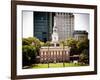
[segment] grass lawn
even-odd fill
[[[59,68],[63,67],[63,63],[49,63],[49,68]],[[48,64],[36,64],[31,67],[33,68],[48,68]],[[70,63],[64,63],[65,65],[65,67],[72,67],[79,66],[83,66],[81,65],[77,63],[78,64]],[[86,66],[85,64],[84,66]]]

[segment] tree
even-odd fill
[[[22,41],[22,45],[30,45],[31,44],[27,38],[23,38]]]
[[[67,40],[67,44],[70,48],[70,54],[71,56],[76,55],[80,55],[80,61],[84,63],[89,63],[89,40],[88,39],[82,40],[78,40],[78,41],[74,39],[69,39]]]
[[[25,45],[31,45],[32,43],[33,42],[34,42],[34,46],[39,47],[41,47],[41,43],[42,44],[44,43],[42,42],[38,39],[35,37],[30,37],[26,38],[23,38],[22,40],[22,44]]]
[[[80,53],[80,60],[82,63],[89,64],[89,40],[87,39],[83,40],[80,40],[77,45],[79,53]]]
[[[48,56],[49,54],[49,53],[50,41],[47,41],[46,44],[48,47]],[[49,67],[49,56],[48,58],[48,69]]]
[[[82,63],[89,64],[89,59],[88,50],[86,49],[84,49],[80,55],[80,60]]]
[[[37,56],[36,52],[36,48],[33,46],[29,45],[26,45],[22,46],[22,52],[23,50],[22,55],[23,62],[22,62],[24,67],[25,66],[27,65],[28,66],[29,65],[30,67],[30,65],[35,63],[36,61],[36,54]]]
[[[89,40],[87,39],[83,40],[81,40],[77,43],[77,47],[80,53],[82,53],[83,50],[86,49],[89,51]]]
[[[34,45],[32,46],[36,47],[37,56],[38,54],[39,56],[39,51],[40,47],[44,45],[44,43],[35,37],[29,37],[27,38],[23,38],[22,41],[22,45]],[[34,44],[35,45],[32,44],[33,42]]]
[[[65,40],[67,41],[67,46],[71,47],[76,46],[76,45],[78,41],[74,39],[70,38],[72,39]]]
[[[22,41],[22,50],[23,62],[23,66],[28,65],[30,65],[36,63],[36,56],[39,55],[39,51],[40,47],[45,43],[42,42],[38,39],[34,37],[30,37],[28,38],[23,38]]]
[[[78,41],[74,39],[68,39],[67,42],[67,46],[71,47],[70,48],[70,55],[72,56],[76,54],[78,54],[78,52],[77,45]]]
[[[63,58],[62,56],[63,60],[63,67],[65,67],[64,60],[64,54],[65,50],[64,52],[65,48],[65,41],[61,41],[61,43],[63,46],[63,54],[62,52]]]
[[[78,50],[76,46],[72,46],[70,49],[70,54],[71,56],[76,55],[80,54],[79,53]]]

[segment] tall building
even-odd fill
[[[73,37],[74,27],[74,15],[71,13],[59,13],[45,12],[34,12],[34,29],[33,33],[34,31],[34,36],[41,40],[42,41],[44,41],[45,42],[49,40],[49,42],[52,38],[52,35],[53,31],[54,21],[55,21],[58,32],[58,36],[59,38],[58,39],[59,41],[64,40],[68,38]]]
[[[77,31],[74,31],[73,35],[76,40],[81,40],[88,39],[88,32],[84,31],[80,31],[76,30]]]
[[[74,15],[71,13],[55,13],[56,20],[56,24],[58,31],[59,41],[67,39],[73,37],[74,27]]]
[[[34,36],[41,40],[42,41],[46,42],[46,41],[50,40],[50,35],[51,37],[50,33],[51,35],[52,25],[52,14],[48,12],[34,12],[34,29],[33,33],[34,31]]]
[[[53,45],[54,43],[55,48],[56,47],[58,43],[58,37],[59,39],[58,34],[58,32],[56,24],[56,19],[55,18],[57,17],[54,17],[54,23],[52,36],[52,41],[51,41]]]

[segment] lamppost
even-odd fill
[[[65,48],[64,41],[61,42],[63,46],[62,57],[63,63],[63,67],[65,67],[64,60],[64,50]]]
[[[48,69],[49,67],[49,52],[50,42],[48,40],[47,44],[48,48],[48,54],[47,58],[48,62]]]

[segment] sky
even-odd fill
[[[74,24],[75,22],[74,29],[77,30],[85,30],[89,33],[90,24],[89,15],[90,14],[75,14],[74,13],[75,17]]]
[[[33,35],[33,27],[34,23],[32,22],[34,22],[33,17],[33,11],[27,11],[23,12],[23,21],[22,19],[23,23],[23,37],[28,37],[28,36],[32,37]],[[75,13],[74,16],[75,17],[74,20],[74,30],[84,30],[88,32],[88,36],[89,38],[89,33],[90,23],[88,22],[90,22],[89,18],[89,14],[81,14]]]

